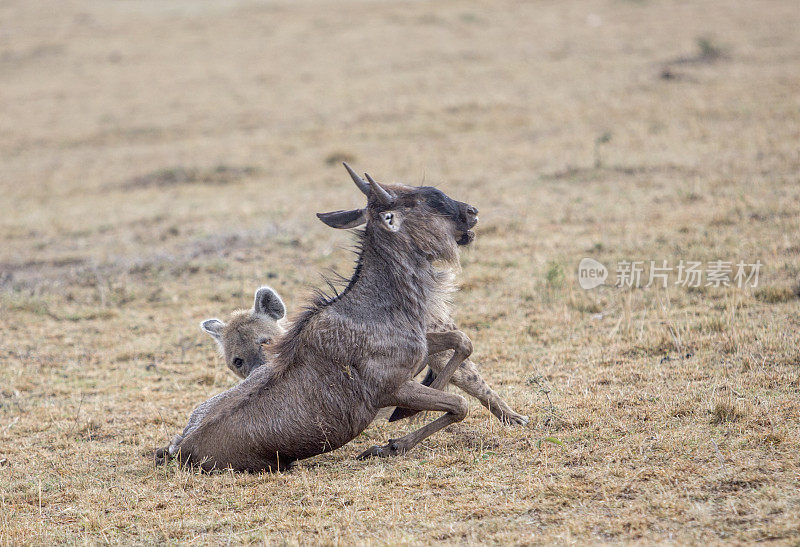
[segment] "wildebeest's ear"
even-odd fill
[[[255,313],[266,315],[276,320],[282,319],[286,313],[286,309],[282,300],[275,290],[267,286],[263,286],[256,291],[255,296],[254,309]]]
[[[200,326],[202,330],[203,330],[213,337],[216,341],[221,341],[222,330],[226,326],[223,322],[218,319],[214,318],[203,321]]]
[[[325,213],[316,213],[319,219],[330,227],[343,229],[356,227],[362,224],[366,221],[365,213],[364,209],[353,209],[355,210],[341,211],[337,211]]]

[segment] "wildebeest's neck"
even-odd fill
[[[314,355],[303,356],[303,351],[315,348],[328,354],[337,347],[324,342],[324,351],[320,346],[320,337],[308,331],[308,327],[320,315],[332,312],[344,321],[333,323],[323,320],[324,330],[333,327],[338,332],[325,331],[334,339],[339,340],[351,337],[341,329],[359,331],[368,336],[386,334],[397,330],[424,336],[430,324],[441,324],[449,315],[448,295],[452,290],[452,270],[437,268],[425,254],[404,239],[369,225],[359,234],[359,250],[356,268],[345,290],[333,298],[320,297],[295,319],[290,329],[274,347],[276,376],[290,365],[308,359],[316,359]],[[339,348],[346,352],[350,348]],[[340,360],[350,359],[343,356]],[[316,324],[313,328],[321,328]]]
[[[432,309],[443,306],[451,277],[433,264],[430,258],[406,238],[369,224],[361,235],[360,250],[356,270],[347,288],[340,296],[335,304],[337,308],[359,318],[375,322],[387,322],[400,327],[426,330]]]

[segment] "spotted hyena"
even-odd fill
[[[265,346],[271,345],[285,330],[284,326],[286,311],[285,305],[276,291],[270,287],[264,286],[256,291],[253,309],[234,311],[227,323],[215,318],[206,320],[201,323],[201,328],[216,341],[228,367],[240,378],[246,378],[252,371],[266,363],[266,355]]]
[[[239,310],[232,313],[227,323],[215,318],[206,320],[201,323],[201,328],[216,341],[228,367],[240,378],[246,378],[255,370],[267,363],[267,353],[265,347],[271,345],[285,330],[285,322],[286,308],[281,298],[275,290],[267,286],[263,286],[256,291],[253,308],[248,310]],[[188,423],[181,434],[177,434],[168,448],[156,451],[156,461],[164,461],[174,455],[175,447],[201,422],[216,399],[225,393],[221,393],[195,408],[190,417]]]

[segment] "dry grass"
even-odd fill
[[[797,349],[800,173],[800,14],[794,2],[471,2],[243,2],[216,0],[44,3],[15,0],[0,6],[3,35],[0,45],[0,192],[0,539],[0,543],[107,542],[465,543],[800,541],[800,356]],[[277,287],[294,310],[327,267],[348,270],[347,237],[316,222],[313,212],[355,206],[362,200],[336,164],[344,158],[378,176],[440,184],[450,194],[478,205],[482,219],[475,247],[465,253],[459,320],[473,340],[485,377],[515,408],[533,416],[527,429],[504,428],[473,402],[471,415],[406,456],[389,461],[355,462],[352,457],[365,447],[413,426],[377,423],[340,451],[303,462],[287,474],[199,476],[173,467],[155,468],[146,455],[182,426],[193,405],[235,382],[197,326],[199,320],[248,304],[253,288],[263,281]],[[761,289],[580,290],[574,271],[584,255],[612,265],[621,260],[762,260]]]

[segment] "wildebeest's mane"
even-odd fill
[[[364,235],[364,229],[358,231],[358,235],[354,244],[350,249],[356,257],[355,262],[355,266],[352,274],[349,278],[344,276],[332,269],[329,271],[329,275],[323,275],[323,280],[329,288],[329,293],[319,289],[315,289],[314,294],[314,305],[321,307],[325,307],[330,305],[339,300],[351,290],[360,277],[363,263]],[[345,289],[338,290],[342,285]]]
[[[312,318],[326,308],[344,297],[352,288],[361,276],[363,264],[363,256],[365,229],[356,231],[357,237],[352,250],[356,255],[355,267],[352,276],[348,279],[335,271],[328,277],[322,276],[330,291],[328,294],[323,289],[315,289],[311,302],[302,307],[300,311],[291,322],[289,330],[282,336],[274,347],[273,351],[276,357],[276,365],[280,368],[288,366],[295,362],[300,335]],[[337,283],[341,285],[346,282],[346,286],[341,292],[336,288]]]

